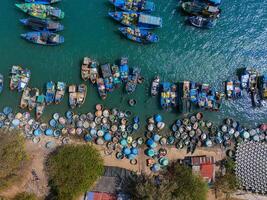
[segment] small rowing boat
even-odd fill
[[[196,27],[201,28],[208,28],[206,29],[212,28],[216,25],[216,21],[214,19],[202,17],[203,16],[192,16],[188,17],[188,20],[190,24]]]
[[[62,25],[58,22],[53,21],[49,19],[45,19],[31,18],[27,18],[25,19],[20,19],[20,22],[24,25],[32,29],[32,30],[39,31],[47,31],[56,32],[64,30],[64,26]]]
[[[78,84],[77,99],[77,104],[79,108],[82,104],[84,104],[86,98],[87,92],[87,86],[84,84],[80,84],[79,86]]]
[[[158,76],[156,76],[152,82],[151,89],[151,96],[157,96],[159,92],[160,82],[160,77]]]
[[[66,87],[66,83],[64,82],[57,82],[55,97],[55,104],[57,104],[63,101],[63,100],[65,93]]]

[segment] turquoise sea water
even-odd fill
[[[11,65],[20,65],[30,68],[32,72],[30,86],[42,88],[47,81],[65,81],[69,84],[82,82],[80,78],[80,62],[85,55],[98,59],[100,63],[113,62],[123,55],[129,56],[130,66],[138,66],[142,68],[142,72],[146,79],[145,83],[141,85],[133,95],[123,95],[122,88],[109,95],[106,101],[101,101],[95,88],[90,85],[86,102],[77,112],[84,112],[93,111],[94,105],[99,102],[109,107],[117,107],[131,110],[143,119],[155,113],[162,112],[167,122],[183,115],[176,112],[165,113],[160,109],[158,99],[149,97],[150,79],[160,73],[162,80],[175,82],[185,80],[192,80],[211,84],[220,89],[223,81],[234,76],[237,68],[244,66],[254,66],[262,73],[267,73],[267,0],[251,0],[243,1],[237,0],[223,1],[221,17],[213,30],[201,30],[184,24],[185,18],[178,7],[178,1],[155,0],[156,12],[152,14],[163,17],[163,28],[155,31],[161,39],[158,44],[145,46],[133,43],[121,37],[117,29],[120,26],[107,16],[107,12],[114,9],[106,0],[84,0],[70,1],[64,0],[55,6],[62,8],[65,12],[65,19],[61,21],[65,26],[64,32],[65,42],[62,46],[54,47],[47,47],[30,44],[20,38],[20,34],[29,31],[19,24],[19,19],[27,16],[14,7],[15,1],[2,0],[0,11],[0,71],[5,77],[5,90],[0,96],[0,106],[9,105],[18,110],[20,94],[8,90],[9,81],[8,76]],[[227,116],[235,118],[249,125],[255,125],[255,123],[266,122],[267,118],[267,105],[261,108],[253,109],[249,97],[245,97],[241,100],[235,101],[225,101],[220,112],[207,114],[207,118],[211,119],[217,122]],[[46,107],[46,117],[56,111],[65,112],[68,108],[67,97],[62,105]],[[133,97],[138,101],[137,107],[132,108],[127,107],[127,100]]]

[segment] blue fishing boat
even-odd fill
[[[130,11],[131,12],[110,12],[108,13],[110,17],[111,17],[115,20],[126,26],[133,27],[131,26],[136,26],[143,29],[151,29],[158,28],[162,27],[162,18],[141,13],[134,12]]]
[[[261,83],[261,88],[260,86],[261,94],[261,98],[263,99],[267,99],[267,74],[265,74],[262,76]]]
[[[114,89],[113,81],[112,72],[110,66],[110,64],[103,64],[105,65],[101,65],[101,70],[104,81],[106,91],[108,92],[112,92]]]
[[[228,99],[232,99],[234,94],[234,82],[232,80],[228,80],[227,82],[226,80],[225,87],[226,96]]]
[[[150,1],[142,0],[109,0],[109,2],[113,4],[115,7],[125,11],[129,11],[144,12],[151,12],[155,10],[155,6],[154,2]]]
[[[122,34],[127,38],[130,40],[140,43],[146,44],[149,43],[155,43],[159,41],[159,39],[157,35],[146,30],[138,28],[124,27],[120,27],[119,29]]]
[[[206,108],[212,111],[213,111],[214,107],[215,109],[216,99],[216,92],[214,88],[210,89],[207,95],[207,104]]]
[[[65,94],[66,87],[66,83],[64,82],[57,82],[55,97],[55,104],[57,104],[61,102],[62,102],[63,98]]]
[[[29,3],[42,4],[50,4],[59,2],[62,0],[25,0],[25,3]]]
[[[2,93],[4,85],[4,77],[1,73],[0,75],[0,93]]]
[[[241,83],[239,80],[235,80],[234,82],[234,86],[233,97],[236,99],[240,98],[242,96]]]
[[[46,100],[46,104],[48,105],[54,102],[55,96],[55,83],[51,81],[49,82],[47,82],[46,87],[46,94],[45,98]]]
[[[241,75],[240,79],[241,83],[241,89],[246,90],[248,90],[249,74],[247,70],[244,70],[244,71]]]
[[[120,71],[121,79],[123,82],[127,82],[128,80],[129,73],[128,58],[126,57],[122,57],[120,63]]]
[[[27,18],[25,19],[20,19],[20,22],[24,25],[32,29],[32,30],[39,31],[48,31],[55,32],[62,31],[64,28],[65,27],[58,22],[53,21],[49,19],[45,19],[31,18]]]
[[[210,84],[202,84],[201,87],[201,91],[199,92],[198,101],[198,105],[200,108],[204,108],[207,107],[207,101],[208,101],[207,97],[210,90],[209,85]]]
[[[160,103],[162,108],[165,110],[169,110],[171,107],[171,84],[168,82],[163,82],[161,86],[162,86],[161,91]]]
[[[209,18],[205,18],[201,16],[191,16],[187,18],[189,19],[188,20],[190,24],[196,27],[201,28],[206,28],[208,29],[214,27],[216,24],[216,20],[214,19]]]
[[[20,74],[20,78],[18,82],[18,92],[21,92],[22,91],[27,87],[30,80],[31,75],[31,71],[27,69],[21,69]]]
[[[191,102],[195,104],[197,104],[198,100],[199,88],[197,84],[198,83],[192,82],[190,83],[191,87],[189,93],[189,97]]]
[[[112,75],[114,84],[117,89],[121,83],[120,74],[119,66],[115,64],[114,63],[111,67]]]
[[[99,94],[102,100],[105,100],[107,96],[107,94],[103,78],[98,78],[97,81],[97,86]]]
[[[140,78],[141,69],[137,67],[136,66],[133,70],[133,72],[129,77],[128,82],[126,84],[125,88],[127,93],[133,93],[136,89],[138,82],[139,76]]]
[[[178,89],[176,84],[171,84],[171,89],[170,96],[171,104],[173,107],[177,107],[178,105]]]
[[[64,41],[64,37],[59,35],[59,34],[54,33],[47,31],[43,31],[39,32],[30,32],[23,34],[21,34],[21,37],[25,39],[30,42],[37,44],[43,45],[47,45],[52,46],[62,44]]]

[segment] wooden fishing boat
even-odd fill
[[[212,88],[212,90],[211,88],[207,94],[207,103],[206,108],[210,110],[211,111],[213,111],[215,107],[216,101],[216,92],[214,88]]]
[[[205,3],[201,2],[195,2],[197,1],[192,2],[188,1],[187,2],[183,2],[181,5],[183,10],[187,13],[189,14],[199,16],[197,15],[202,15],[209,18],[215,18],[219,17],[221,10],[216,6],[209,5]]]
[[[30,3],[41,4],[45,4],[43,5],[47,4],[51,4],[56,3],[62,1],[60,0],[25,0],[25,3]]]
[[[207,95],[209,92],[210,91],[209,84],[205,84],[205,83],[201,85],[201,91],[199,92],[198,99],[198,106],[201,108],[205,108],[207,105],[207,100],[208,102]]]
[[[23,91],[20,103],[20,108],[23,109],[27,108],[28,107],[28,103],[30,99],[30,93],[31,89],[27,87],[27,89],[26,87],[24,91]]]
[[[257,70],[250,68],[252,69],[249,69],[247,70],[249,74],[249,78],[248,83],[249,91],[252,92],[256,90],[257,88],[258,78],[259,74],[258,74]]]
[[[4,85],[4,77],[1,73],[0,75],[0,95],[2,93]]]
[[[58,22],[53,21],[49,19],[45,19],[31,18],[27,18],[25,19],[20,19],[20,22],[24,25],[32,29],[32,30],[39,31],[47,31],[56,32],[64,30],[64,26],[62,25]]]
[[[19,66],[12,66],[11,73],[10,85],[10,89],[13,90],[17,88],[20,80],[20,76],[22,68]]]
[[[29,111],[31,111],[36,107],[37,101],[36,102],[38,95],[39,97],[39,89],[37,88],[32,88],[30,92],[30,98],[28,103],[28,107]]]
[[[128,58],[126,57],[122,57],[120,63],[120,73],[122,82],[127,82],[128,80],[129,73]]]
[[[62,102],[65,94],[66,87],[66,83],[64,82],[57,82],[55,97],[55,104],[60,104],[58,103]]]
[[[152,82],[151,89],[151,96],[157,96],[159,92],[160,84],[160,76],[156,76]]]
[[[51,81],[49,82],[47,82],[46,87],[46,97],[45,95],[46,104],[48,105],[54,102],[55,96],[55,83]]]
[[[92,61],[91,60],[89,57],[84,57],[83,62],[81,68],[81,76],[84,81],[85,81],[89,80],[90,76],[90,66]]]
[[[163,82],[162,85],[160,101],[161,107],[165,110],[169,110],[171,107],[171,84],[168,82]]]
[[[45,95],[42,94],[42,95],[37,96],[36,105],[36,118],[37,120],[40,119],[40,118],[42,115],[44,111],[45,107],[45,99],[46,99]]]
[[[173,107],[177,107],[178,105],[178,89],[176,84],[171,84],[171,90],[170,94],[171,104]]]
[[[132,26],[136,26],[143,29],[148,29],[161,28],[162,26],[162,18],[145,14],[134,12],[119,12],[115,11],[117,12],[109,12],[109,16],[113,18],[116,21],[120,23],[125,26],[132,27]]]
[[[98,78],[97,81],[97,85],[99,94],[101,98],[101,99],[105,100],[107,96],[106,90],[103,78]]]
[[[154,2],[150,1],[138,0],[109,0],[109,2],[113,4],[115,7],[125,11],[129,11],[144,12],[151,12],[155,10],[155,6]]]
[[[106,91],[108,92],[112,92],[114,89],[113,81],[112,72],[110,66],[110,64],[103,64],[105,65],[101,65],[101,70],[104,81]]]
[[[84,84],[80,84],[79,86],[78,84],[77,99],[77,104],[79,108],[82,104],[84,104],[86,98],[87,92],[87,86]]]
[[[219,111],[221,107],[223,98],[224,96],[224,94],[219,92],[216,92],[215,95],[215,103],[213,109],[213,111]]]
[[[151,43],[155,43],[159,41],[159,39],[157,35],[153,33],[146,30],[135,27],[136,28],[126,27],[120,27],[119,30],[124,36],[130,40],[140,43],[145,44]]]
[[[206,29],[213,28],[216,24],[216,20],[211,18],[207,18],[200,16],[192,16],[188,17],[188,20],[190,24],[196,27],[201,28],[208,28]]]
[[[241,89],[246,90],[248,90],[249,74],[248,71],[245,69],[243,73],[240,78],[241,84]]]
[[[18,84],[18,91],[20,92],[22,91],[27,87],[30,80],[31,75],[31,71],[27,69],[22,69],[20,72],[20,78]]]
[[[193,82],[190,83],[191,86],[189,94],[190,101],[195,104],[197,104],[198,100],[199,92],[199,85],[197,83]]]
[[[64,37],[58,34],[52,32],[46,31],[42,31],[40,32],[30,32],[23,34],[21,34],[21,37],[26,40],[33,43],[42,45],[53,46],[58,45],[64,43]]]
[[[99,65],[97,61],[96,60],[92,60],[91,62],[89,75],[90,81],[94,84],[96,83],[98,78],[99,78],[98,67]]]
[[[190,88],[190,82],[188,81],[184,81],[183,84],[183,97],[184,99],[188,99],[189,98]]]
[[[127,93],[133,93],[136,89],[138,82],[138,78],[139,78],[141,73],[141,69],[137,67],[136,66],[133,70],[133,72],[129,77],[128,82],[126,84],[125,88]]]
[[[69,88],[69,104],[72,109],[74,109],[76,107],[77,103],[77,89],[76,85],[70,85]]]
[[[226,96],[228,99],[232,99],[234,94],[234,82],[231,80],[230,80],[226,81],[225,89],[226,91]]]
[[[234,82],[234,86],[233,97],[236,99],[240,98],[242,96],[241,83],[239,80],[235,80]]]
[[[25,3],[23,4],[15,4],[16,8],[17,7],[24,12],[32,16],[37,18],[44,19],[50,18],[53,19],[63,19],[64,17],[64,12],[62,11],[58,8],[53,7],[48,5],[37,4],[31,3]]]
[[[267,99],[267,74],[265,74],[262,76],[261,83],[261,89],[260,87],[261,91],[261,98],[263,99]]]
[[[113,79],[113,81],[115,88],[118,88],[121,83],[120,77],[120,73],[119,66],[114,64],[111,66],[112,75]]]

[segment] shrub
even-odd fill
[[[50,158],[48,160],[48,170],[50,181],[49,181],[52,189],[52,193],[54,194],[56,199],[63,200],[71,200],[75,198],[88,190],[102,174],[104,170],[103,161],[98,151],[94,147],[87,145],[68,145],[61,147],[51,154]]]
[[[20,193],[15,196],[12,200],[37,200],[37,198],[34,194],[23,192],[24,193]]]

